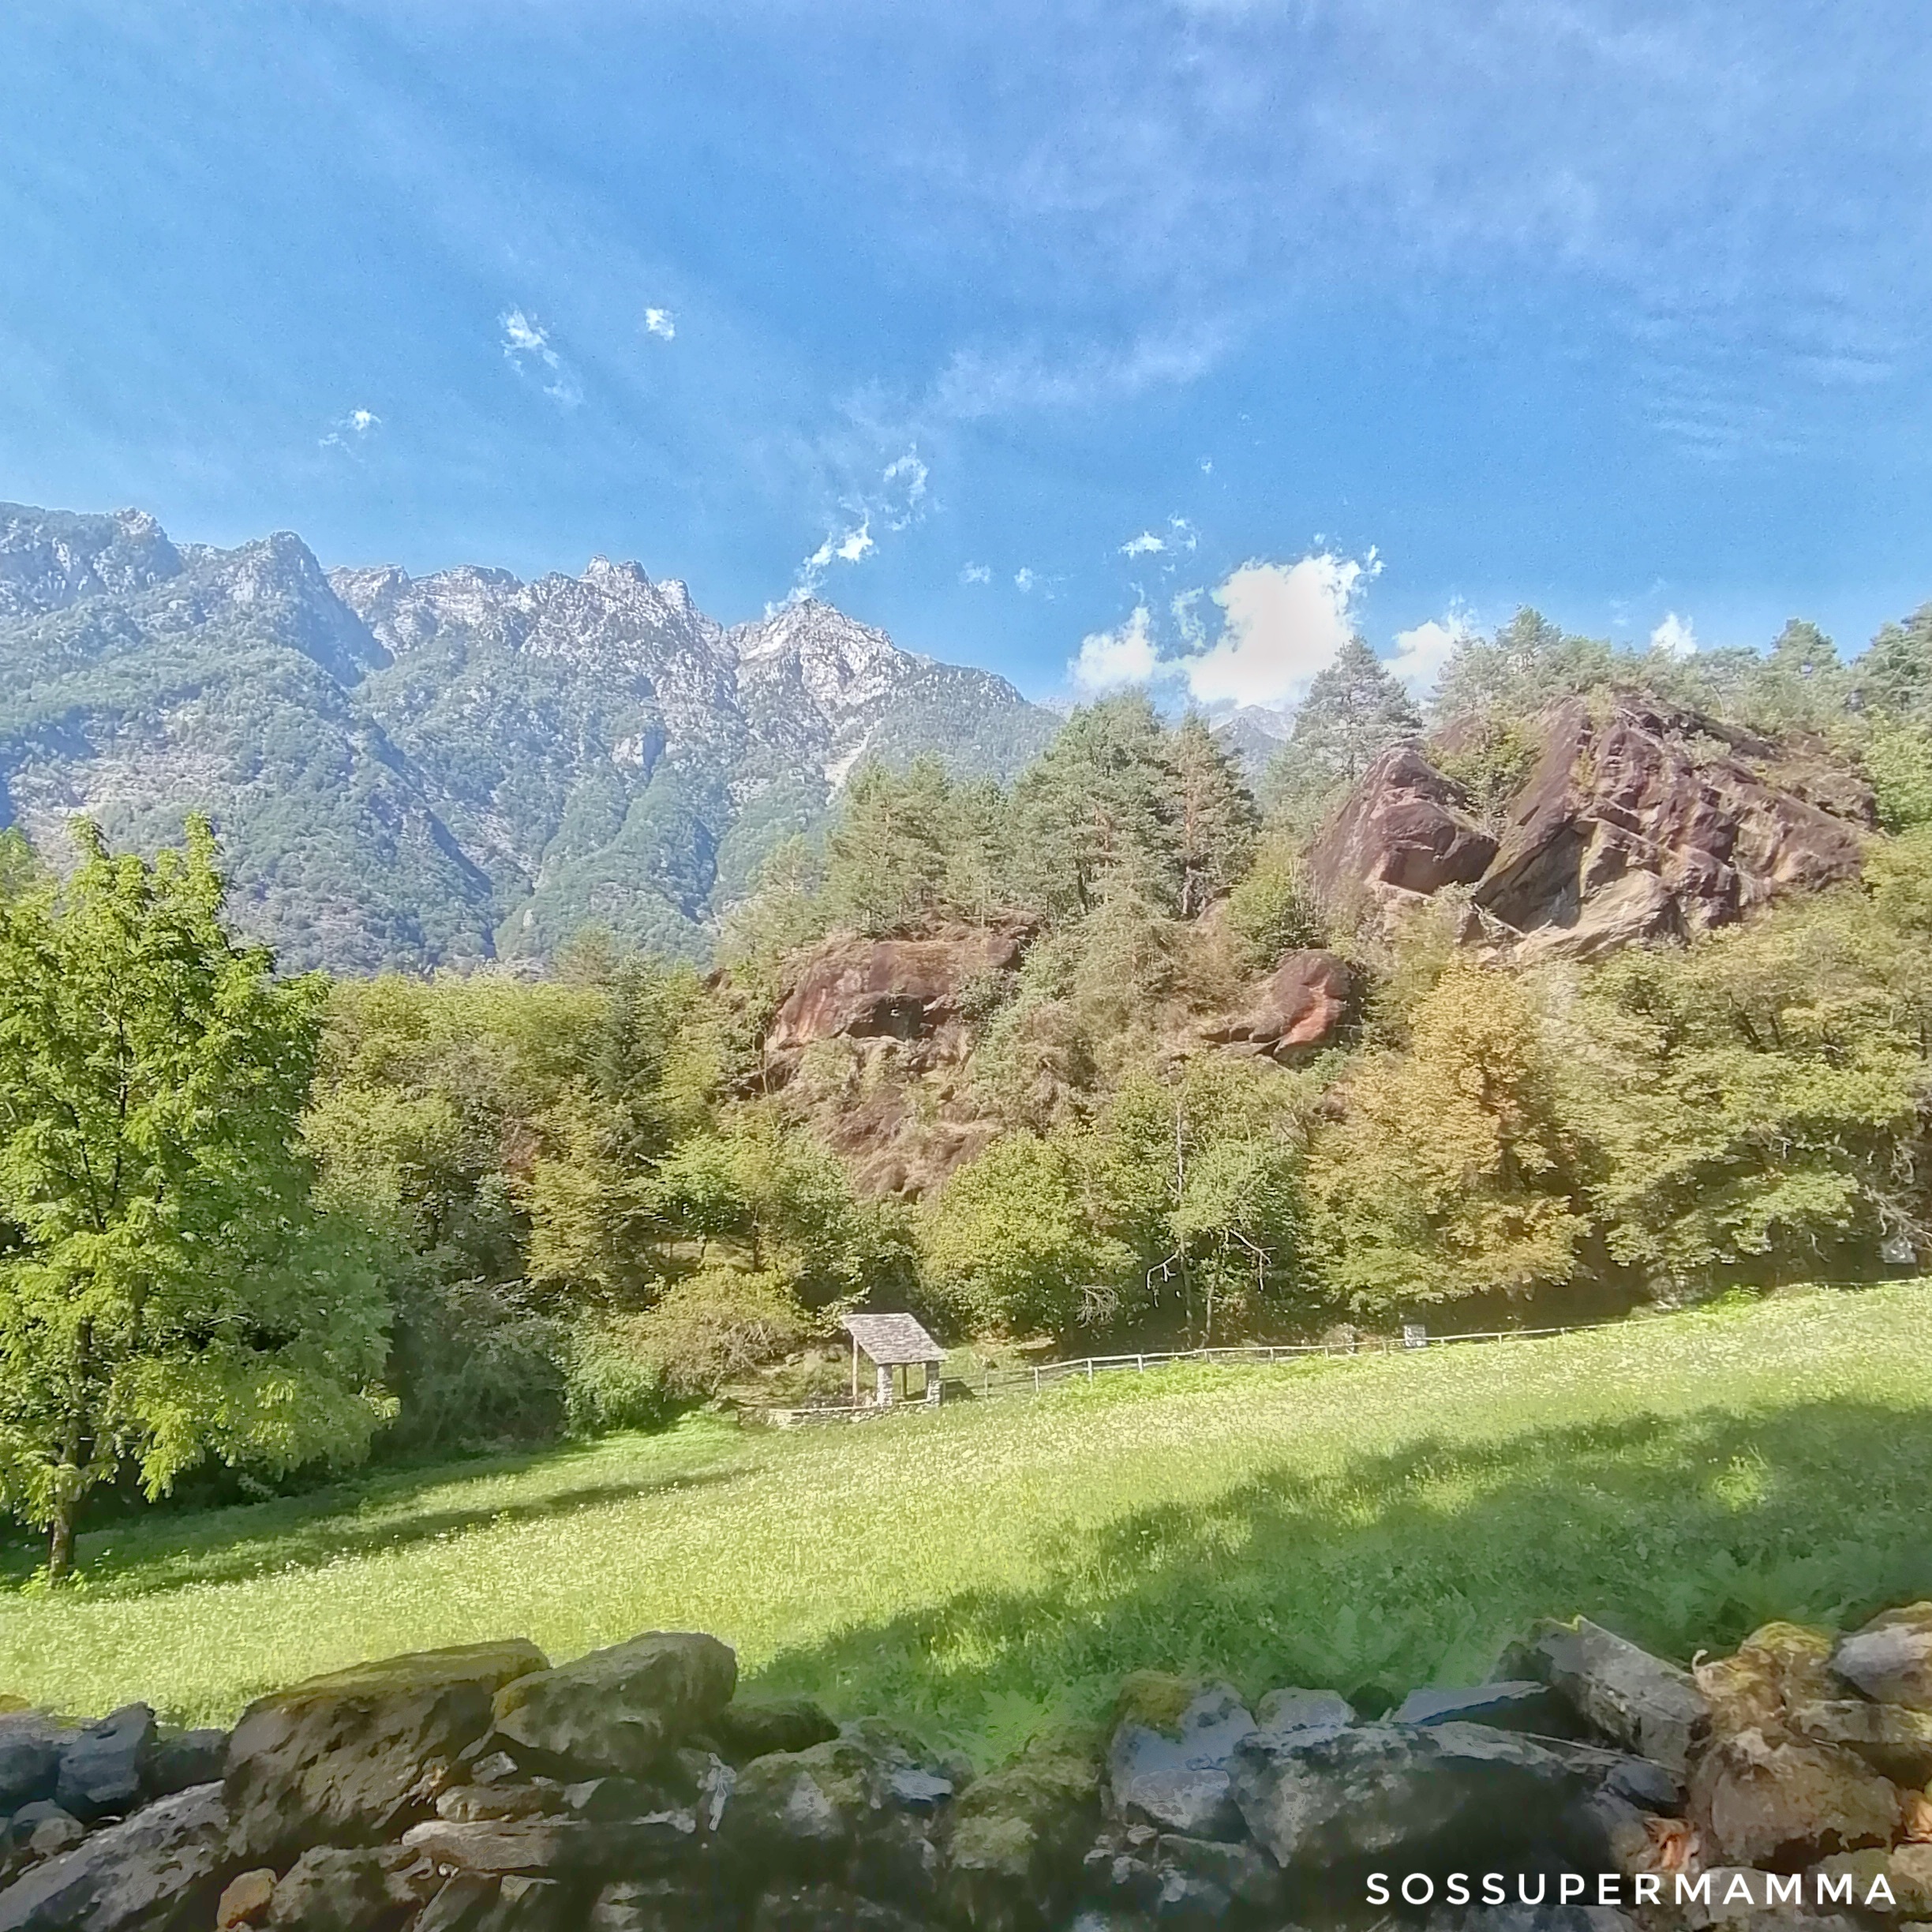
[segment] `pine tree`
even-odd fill
[[[1309,830],[1338,796],[1356,781],[1385,747],[1421,731],[1420,712],[1398,680],[1384,668],[1364,640],[1356,636],[1343,646],[1333,661],[1317,674],[1298,710],[1289,743],[1271,761],[1263,784],[1272,816],[1294,829]]]
[[[1226,889],[1245,874],[1252,857],[1260,818],[1254,801],[1232,758],[1220,747],[1204,720],[1190,711],[1172,736],[1172,759],[1174,772],[1175,825],[1181,876],[1178,912],[1182,919],[1196,916],[1218,893]]]

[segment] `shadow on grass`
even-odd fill
[[[187,1584],[238,1581],[271,1571],[317,1567],[339,1559],[395,1550],[485,1527],[533,1522],[669,1490],[709,1488],[738,1480],[750,1473],[745,1469],[681,1466],[647,1477],[611,1478],[586,1470],[581,1481],[565,1479],[540,1496],[436,1510],[411,1511],[411,1492],[512,1477],[539,1467],[556,1473],[559,1456],[554,1448],[469,1464],[435,1466],[413,1481],[391,1471],[363,1485],[341,1485],[303,1496],[198,1514],[173,1526],[164,1519],[94,1532],[80,1540],[80,1557],[87,1588],[99,1594],[128,1598],[168,1591]],[[39,1546],[9,1548],[0,1559],[0,1580],[19,1583],[30,1577],[43,1558]]]
[[[941,1606],[783,1653],[758,1676],[761,1688],[814,1692],[843,1714],[893,1713],[988,1759],[1005,1756],[1040,1730],[1101,1717],[1121,1674],[1144,1666],[1227,1676],[1250,1694],[1284,1683],[1339,1687],[1375,1709],[1421,1683],[1479,1681],[1506,1643],[1541,1617],[1587,1615],[1653,1649],[1687,1662],[1699,1648],[1720,1651],[1774,1616],[1844,1624],[1932,1588],[1932,1414],[1870,1403],[1829,1399],[1766,1413],[1660,1417],[1537,1432],[1477,1447],[1429,1440],[1324,1474],[1268,1473],[1200,1507],[1159,1506],[1130,1514],[1047,1558],[1048,1582],[1031,1591],[967,1593]]]

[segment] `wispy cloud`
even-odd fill
[[[356,407],[336,421],[320,440],[320,447],[333,447],[353,451],[383,425],[380,416],[366,407]]]
[[[990,583],[992,574],[990,567],[986,564],[968,562],[962,566],[959,574],[959,581],[962,586],[987,585]]]
[[[672,312],[662,307],[650,306],[645,309],[642,327],[646,333],[668,343],[675,339],[676,331],[675,318]]]
[[[582,402],[582,387],[575,373],[553,345],[549,332],[519,307],[504,312],[499,318],[503,352],[513,367],[565,409],[574,408]]]
[[[1130,558],[1164,552],[1167,547],[1165,539],[1150,530],[1144,530],[1119,546],[1120,554]]]
[[[1207,373],[1220,358],[1230,339],[1228,329],[1219,323],[1204,323],[1150,332],[1118,344],[1092,344],[1071,358],[1050,358],[1039,348],[964,348],[956,351],[942,369],[923,407],[940,418],[961,421],[1088,409],[1134,399],[1155,388],[1185,386]]]
[[[851,496],[841,506],[845,515],[799,567],[791,593],[795,599],[816,591],[834,564],[858,564],[878,549],[874,525],[889,534],[903,531],[921,520],[926,507],[930,470],[915,450],[908,450],[884,466],[874,487]]]
[[[1013,581],[1014,587],[1024,594],[1029,593],[1034,590],[1039,581],[1037,573],[1029,566],[1022,566],[1015,574]]]

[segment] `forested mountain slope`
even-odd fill
[[[728,631],[696,609],[683,586],[598,558],[580,578],[554,575],[526,586],[505,572],[466,567],[414,580],[396,568],[323,570],[299,538],[284,533],[228,551],[175,544],[140,511],[92,517],[0,505],[0,826],[18,822],[45,852],[59,853],[67,816],[91,814],[116,845],[159,846],[197,809],[216,822],[242,927],[274,945],[285,964],[361,971],[544,953],[588,920],[667,953],[701,956],[716,912],[739,894],[777,840],[813,825],[862,754],[893,762],[933,751],[958,772],[1008,777],[1047,742],[1057,722],[997,677],[920,658],[814,600]]]

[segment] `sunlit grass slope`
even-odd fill
[[[1534,1616],[1587,1612],[1679,1657],[1775,1616],[1840,1618],[1932,1586],[1932,1286],[1915,1282],[1652,1320],[1573,1337],[1266,1368],[1179,1369],[845,1428],[777,1434],[700,1418],[666,1436],[375,1480],[325,1496],[145,1523],[84,1540],[85,1593],[0,1595],[0,1687],[82,1714],[142,1695],[178,1719],[223,1720],[259,1690],[369,1655],[526,1633],[559,1659],[650,1627],[706,1629],[736,1646],[746,1674],[769,1688],[811,1690],[841,1712],[895,1711],[986,1756],[1010,1750],[1039,1725],[1095,1713],[1121,1672],[1144,1664],[1223,1672],[1250,1689],[1294,1680],[1392,1695],[1418,1682],[1468,1680]]]

